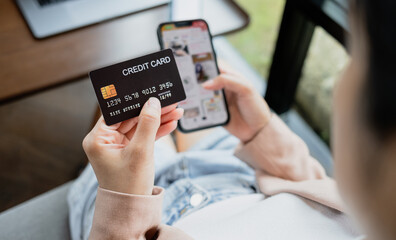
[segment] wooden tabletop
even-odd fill
[[[16,4],[13,0],[0,0],[0,104],[8,100],[74,80],[87,76],[88,72],[97,68],[145,54],[149,52],[159,50],[159,46],[156,34],[156,29],[159,23],[169,20],[168,6],[163,6],[86,27],[42,40],[38,40],[33,37],[25,21]],[[248,25],[241,20],[234,30]],[[228,24],[229,20],[225,19],[223,23]]]

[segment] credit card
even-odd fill
[[[162,107],[187,99],[185,93],[172,50],[167,49],[161,51],[106,67],[93,71],[89,73],[104,119],[107,125],[112,125],[125,120],[138,116],[145,102],[151,97],[155,97],[159,99]]]

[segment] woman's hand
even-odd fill
[[[160,103],[157,98],[150,98],[143,107],[139,116],[111,126],[106,125],[102,116],[92,130],[83,141],[83,147],[94,170],[100,187],[109,190],[130,194],[151,195],[154,183],[154,144],[155,140],[172,132],[177,127],[177,120],[181,118],[183,114],[183,109],[176,108],[176,104],[161,109]]]
[[[267,104],[263,98],[254,88],[250,83],[239,74],[234,72],[230,69],[221,68],[221,75],[213,79],[206,82],[202,85],[205,89],[212,90],[219,90],[224,88],[229,108],[230,116],[230,123],[225,127],[230,133],[239,138],[242,142],[246,143],[254,137],[258,131],[268,123],[271,117],[271,113]]]

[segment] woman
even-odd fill
[[[335,90],[333,129],[333,144],[337,181],[342,196],[348,207],[339,199],[337,188],[333,180],[327,177],[321,165],[309,155],[306,145],[276,116],[271,113],[261,96],[242,77],[230,70],[224,70],[220,76],[203,84],[206,89],[214,90],[225,88],[232,121],[224,128],[235,137],[219,132],[184,153],[174,153],[163,145],[154,144],[155,140],[172,132],[176,127],[176,122],[182,115],[182,110],[172,106],[161,109],[159,101],[152,98],[145,104],[139,117],[108,127],[101,118],[84,140],[83,145],[99,183],[94,216],[92,204],[97,186],[92,170],[88,167],[74,185],[69,196],[71,211],[70,221],[73,239],[87,238],[93,217],[90,239],[190,239],[189,235],[204,239],[357,239],[358,235],[345,216],[337,211],[351,212],[360,223],[365,234],[371,239],[396,239],[396,194],[392,187],[396,179],[396,79],[394,71],[396,55],[396,3],[392,0],[352,0],[351,5],[351,30],[350,49],[352,60]],[[252,168],[256,177],[254,181]]]

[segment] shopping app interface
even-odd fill
[[[227,113],[222,91],[209,91],[204,89],[200,84],[210,79],[212,79],[218,75],[214,55],[212,51],[211,41],[207,26],[204,22],[196,21],[190,26],[177,28],[173,24],[163,25],[162,30],[164,47],[172,49],[174,54],[187,98],[179,104],[185,111],[183,118],[180,120],[183,128],[189,130],[224,123],[227,119]]]

